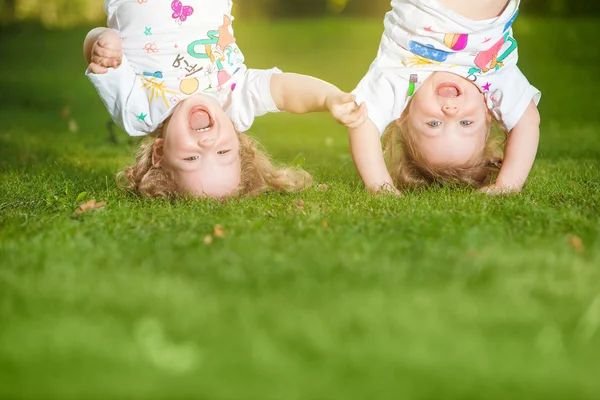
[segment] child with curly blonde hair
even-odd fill
[[[271,112],[287,111],[295,114],[329,110],[340,123],[351,123],[360,117],[360,113],[349,114],[344,111],[354,98],[326,82],[303,75],[284,73],[275,68],[268,70],[248,69],[233,34],[232,0],[186,0],[184,5],[181,1],[129,0],[105,0],[104,8],[108,18],[108,28],[96,28],[89,32],[84,43],[84,54],[89,65],[86,74],[93,84],[114,121],[131,136],[149,135],[138,151],[135,165],[125,169],[122,174],[130,187],[140,194],[152,197],[168,197],[185,194],[218,198],[236,195],[253,195],[268,190],[296,191],[311,185],[310,175],[299,169],[276,167],[245,132],[249,129],[256,117]]]
[[[376,58],[355,90],[359,111],[369,111],[352,124],[348,123],[352,155],[358,171],[367,188],[372,191],[422,187],[437,183],[471,186],[493,193],[519,192],[524,184],[533,164],[538,147],[540,118],[537,108],[541,93],[528,82],[517,66],[517,43],[512,34],[512,26],[518,14],[520,0],[392,0],[392,9],[384,18],[384,31]],[[493,127],[508,136],[502,161],[502,140],[492,133]],[[495,182],[491,184],[498,167],[499,171]],[[384,137],[383,152],[379,135]]]

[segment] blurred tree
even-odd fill
[[[15,16],[16,0],[0,0],[0,21],[13,21],[15,18]]]
[[[521,8],[527,13],[534,14],[552,15],[561,16],[578,16],[600,14],[600,1],[594,0],[522,0]]]
[[[325,14],[327,10],[327,0],[288,0],[286,1],[280,1],[276,3],[276,14],[281,15],[306,16],[318,15]]]
[[[260,16],[279,17],[300,17],[321,15],[327,13],[327,4],[329,0],[237,0],[240,12],[244,17],[262,15]]]
[[[391,10],[391,0],[349,0],[347,5],[343,13],[347,15],[360,16],[378,16],[382,18],[385,13]]]
[[[1,22],[7,22],[29,20],[40,21],[44,26],[55,27],[62,27],[85,23],[101,21],[105,17],[103,11],[103,1],[93,0],[0,0]]]
[[[257,18],[261,17],[274,18],[286,17],[290,18],[340,14],[353,16],[382,18],[384,13],[391,9],[390,0],[234,0],[234,14],[246,18]],[[0,23],[28,20],[38,21],[48,27],[62,27],[80,24],[101,23],[105,17],[102,10],[103,6],[103,0],[0,0]],[[583,16],[600,15],[600,0],[521,0],[521,7],[524,14],[531,15],[536,14],[560,16]]]

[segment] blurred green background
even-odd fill
[[[379,16],[390,8],[390,0],[237,0],[235,6],[235,15],[247,18],[282,17],[299,17],[336,15],[359,16]],[[102,11],[103,1],[97,0],[0,0],[0,23],[9,23],[23,21],[38,21],[49,27],[65,27],[101,21],[105,18]],[[522,0],[521,10],[529,14],[539,14],[561,16],[600,15],[600,1],[594,0]]]
[[[465,191],[436,190],[408,193],[401,199],[366,194],[350,160],[346,131],[325,114],[302,115],[276,114],[257,119],[251,133],[281,162],[303,166],[326,187],[288,195],[273,194],[228,203],[195,201],[153,202],[130,196],[115,185],[115,174],[129,160],[136,142],[121,132],[111,141],[106,110],[85,76],[81,45],[87,30],[103,21],[102,0],[0,1],[0,16],[6,25],[0,31],[0,239],[0,399],[209,399],[213,400],[352,399],[539,399],[600,400],[600,114],[597,110],[599,46],[590,45],[600,26],[597,1],[523,0],[523,13],[515,25],[522,71],[541,91],[542,137],[538,159],[525,190],[518,197],[490,198]],[[251,68],[277,68],[317,76],[350,91],[366,71],[377,50],[388,0],[236,0],[236,36]],[[106,207],[76,219],[69,217],[78,205],[89,199],[108,202]],[[228,235],[204,244],[218,223]]]

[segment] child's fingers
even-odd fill
[[[361,114],[366,114],[367,110],[367,107],[365,102],[361,103],[355,112]]]
[[[346,110],[348,111],[337,113],[336,118],[338,121],[340,123],[347,126],[350,124],[354,123],[356,121],[356,117],[354,113],[350,110]]]
[[[366,105],[365,103],[361,103],[361,105],[357,108],[352,111],[351,115],[353,122],[357,122],[361,120],[363,120],[367,113],[366,110]]]
[[[403,196],[401,192],[392,184],[388,183],[387,183],[383,185],[378,189],[377,193],[384,194],[392,194],[401,197]]]
[[[96,63],[92,62],[93,63],[90,63],[88,68],[89,72],[93,73],[94,74],[103,74],[107,73],[108,69],[105,67]]]
[[[352,115],[354,116],[347,117],[339,121],[340,123],[349,128],[356,128],[361,125],[364,121],[366,119],[361,116],[357,116],[359,117]]]
[[[121,58],[113,58],[108,60],[107,59],[105,66],[109,66],[115,69],[116,69],[120,66],[121,62]]]
[[[361,126],[366,120],[366,118],[364,117],[362,117],[358,119],[351,122],[352,123],[345,124],[346,127],[351,128],[357,128]]]
[[[337,95],[332,97],[331,104],[332,106],[337,107],[344,105],[351,104],[354,106],[354,103],[355,95],[348,93],[341,93]]]
[[[345,93],[345,94],[341,96],[340,101],[342,103],[350,103],[354,102],[356,97],[354,94],[350,93]]]
[[[368,115],[365,103],[362,103],[351,115],[351,119],[345,123],[346,126],[350,128],[355,128],[360,126],[367,120],[368,116]]]
[[[96,43],[101,46],[105,48],[117,49],[121,46],[121,42],[119,37],[117,35],[113,35],[103,34],[98,39]]]
[[[482,193],[484,193],[491,196],[506,195],[510,194],[511,193],[510,189],[493,185],[488,185],[478,190]]]
[[[105,48],[103,47],[97,46],[94,50],[94,54],[100,57],[105,58],[117,58],[122,57],[122,50]]]
[[[364,120],[364,116],[366,113],[366,107],[363,103],[357,108],[354,102],[350,103],[345,103],[337,106],[332,110],[332,114],[338,122],[348,127],[352,127],[358,123],[362,123],[361,120]]]
[[[120,64],[122,59],[118,58],[107,58],[95,56],[92,56],[92,57],[91,61],[96,64],[100,65],[104,67],[111,67],[116,69]]]
[[[97,65],[105,67],[110,67],[110,60],[105,58],[96,56],[92,56],[91,62]]]

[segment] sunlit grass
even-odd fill
[[[125,398],[292,399],[296,398],[509,399],[597,399],[600,349],[600,222],[599,218],[600,116],[592,102],[600,85],[595,75],[600,58],[597,47],[589,46],[599,21],[556,21],[522,20],[523,33],[516,26],[523,72],[544,92],[540,109],[543,117],[540,155],[526,188],[520,196],[490,198],[470,192],[441,189],[407,194],[402,198],[366,194],[349,158],[345,132],[325,115],[297,116],[279,114],[259,118],[251,131],[279,161],[303,165],[322,187],[291,195],[269,194],[257,198],[227,201],[148,201],[119,190],[113,176],[130,158],[133,141],[119,131],[116,144],[109,140],[106,112],[86,78],[80,48],[85,31],[51,32],[31,30],[0,38],[0,60],[0,77],[0,296],[0,398]],[[236,26],[238,39],[250,66],[313,74],[350,91],[365,72],[376,51],[382,21],[334,20],[263,22]],[[74,209],[89,198],[107,202],[106,207],[71,219]],[[225,232],[224,237],[213,236],[218,223]],[[69,131],[69,119],[77,123],[78,131]]]

